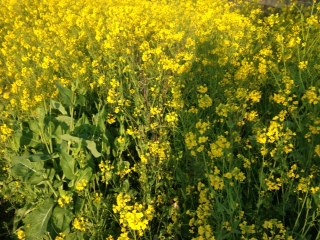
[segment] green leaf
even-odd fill
[[[35,133],[39,135],[40,135],[41,131],[41,129],[38,121],[34,120],[31,120],[28,122],[30,130]]]
[[[45,154],[41,153],[39,153],[37,154],[29,155],[28,157],[32,162],[45,161],[49,160],[55,157],[54,156],[54,155]]]
[[[96,143],[94,141],[86,140],[86,146],[90,151],[95,158],[97,158],[101,156],[101,153],[97,151],[96,147]]]
[[[86,180],[89,182],[92,175],[92,169],[89,167],[85,168],[84,170],[80,170],[77,175],[78,175],[77,181]]]
[[[57,120],[61,123],[65,123],[68,127],[69,129],[73,120],[72,117],[68,116],[60,115],[61,116],[57,116],[56,119]]]
[[[57,84],[57,87],[59,91],[59,98],[63,104],[64,104],[69,107],[73,105],[73,94],[71,90],[65,87],[60,84]]]
[[[60,158],[60,164],[64,174],[69,180],[71,180],[75,178],[75,166],[76,162],[74,158],[67,153],[66,152],[62,152]]]
[[[71,233],[67,234],[66,238],[64,239],[67,240],[81,240],[88,239],[84,237],[84,233],[76,232],[75,233]]]
[[[106,131],[106,121],[108,114],[107,109],[106,111],[106,107],[103,107],[97,114],[93,116],[93,121],[95,126],[98,127],[98,128],[101,133],[105,133]]]
[[[66,110],[63,105],[59,102],[52,100],[51,99],[50,104],[51,108],[55,109],[59,111],[64,115],[67,115],[68,114]]]
[[[129,191],[130,187],[130,184],[127,178],[126,180],[124,180],[121,187],[121,191],[125,192],[125,193]]]
[[[42,161],[36,162],[32,162],[25,156],[23,156],[13,157],[12,162],[13,166],[11,170],[12,175],[17,178],[20,177],[26,182],[28,182],[32,184],[37,184],[44,180],[44,175],[45,171],[44,166],[44,162]]]
[[[52,214],[52,211],[54,206],[54,202],[52,199],[48,199],[38,205],[31,213],[29,213],[23,221],[26,227],[26,239],[31,239],[33,240],[42,239],[44,234],[47,232],[48,223]]]
[[[70,210],[62,208],[58,206],[54,208],[52,215],[52,223],[55,230],[59,232],[64,232],[68,230],[69,230],[71,221],[74,217],[73,213]]]
[[[21,223],[21,222],[26,216],[30,211],[31,207],[32,209],[32,204],[30,203],[26,203],[23,207],[15,210],[15,212],[13,222],[13,229],[17,229],[18,227]]]
[[[76,137],[69,134],[64,134],[60,136],[62,140],[73,142],[79,143],[79,145],[82,141],[82,138]]]
[[[85,95],[80,94],[82,95],[78,95],[78,97],[76,101],[76,104],[82,106],[82,107],[86,106],[86,99]]]

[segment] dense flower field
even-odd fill
[[[235,1],[217,0],[76,0],[0,0],[0,198],[3,211],[8,217],[0,226],[1,238],[36,240],[41,239],[68,240],[183,239],[205,240],[222,239],[320,239],[320,217],[320,29],[318,5],[302,6],[293,3],[289,8],[262,10],[257,4]]]

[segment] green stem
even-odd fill
[[[307,198],[308,195],[306,194],[303,200],[303,202],[300,210],[296,219],[295,223],[293,227],[293,229],[295,229],[297,225],[302,213],[302,209],[303,209],[306,202]]]

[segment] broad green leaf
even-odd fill
[[[105,154],[110,155],[111,149],[111,147],[108,139],[106,134],[103,134],[102,137],[102,152],[107,153]]]
[[[81,126],[86,124],[90,124],[90,122],[88,118],[85,114],[81,114],[83,115],[78,119],[76,125],[75,123],[75,127],[81,127]]]
[[[30,130],[35,133],[38,134],[42,133],[41,132],[41,129],[38,121],[34,120],[31,120],[28,122]]]
[[[94,117],[94,125],[98,127],[99,127],[99,128],[101,132],[105,132],[106,126],[106,119],[108,114],[105,107],[103,107],[102,110],[99,111]]]
[[[48,180],[52,182],[55,176],[55,169],[53,168],[49,168],[51,169],[47,169],[45,174],[46,180]]]
[[[74,216],[72,212],[70,210],[56,206],[53,211],[51,220],[55,230],[59,232],[63,232],[69,229],[70,228],[70,224]]]
[[[66,234],[68,235],[66,237],[65,240],[83,240],[88,238],[85,238],[83,233],[77,232],[73,233]]]
[[[76,105],[85,106],[86,106],[86,96],[81,94],[79,95],[78,96],[76,101]]]
[[[96,143],[94,141],[86,140],[86,146],[90,151],[95,158],[97,158],[101,156],[101,153],[97,151],[96,147]]]
[[[77,181],[86,180],[89,182],[92,175],[92,169],[89,167],[85,168],[84,170],[80,170],[77,174],[78,176]]]
[[[23,207],[15,210],[15,212],[13,222],[13,229],[17,229],[19,224],[21,224],[21,222],[30,211],[31,207],[32,209],[32,204],[30,203],[26,203]]]
[[[60,158],[60,164],[64,174],[67,178],[71,180],[75,178],[75,166],[76,162],[74,158],[67,153],[66,152],[62,152]]]
[[[54,202],[52,199],[48,199],[38,205],[32,212],[28,214],[24,220],[23,220],[26,227],[26,239],[33,239],[31,240],[43,239],[43,235],[47,232],[47,229],[48,223],[52,214],[52,211],[54,206]]]
[[[64,134],[60,136],[62,140],[69,141],[73,142],[80,143],[82,142],[82,138],[76,137],[69,134]]]
[[[50,104],[51,108],[56,109],[61,113],[64,115],[67,115],[68,114],[66,110],[63,105],[59,102],[52,100],[51,99]]]
[[[127,178],[126,180],[124,180],[121,187],[121,191],[125,192],[125,193],[129,191],[130,187],[130,184]]]
[[[13,157],[12,162],[13,166],[11,170],[12,175],[17,178],[20,177],[26,182],[28,182],[32,184],[37,184],[44,180],[44,175],[45,171],[44,166],[44,162],[41,161],[37,162],[32,162],[25,156],[20,156],[18,157]]]
[[[68,116],[60,115],[61,116],[57,116],[56,119],[61,123],[65,123],[70,129],[71,124],[73,120],[72,117]]]
[[[17,150],[18,152],[21,146],[20,141],[22,134],[20,131],[17,131],[14,135],[11,142],[10,147],[13,150],[17,152]]]
[[[39,140],[39,134],[35,132],[34,132],[30,129],[30,125],[27,123],[22,123],[23,127],[22,127],[21,131],[17,131],[16,134],[15,141],[20,141],[16,143],[21,147],[26,146],[37,146],[39,143],[38,138]],[[40,127],[38,127],[38,131],[40,132],[41,131]],[[36,129],[35,131],[37,131]]]
[[[28,158],[29,159],[33,162],[44,161],[46,161],[52,159],[53,157],[52,155],[39,153],[37,154],[29,155]]]
[[[59,91],[59,98],[63,104],[64,104],[69,107],[73,105],[73,94],[71,90],[65,87],[60,84],[57,84],[57,87]]]

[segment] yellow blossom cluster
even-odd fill
[[[212,174],[208,174],[208,178],[212,187],[217,191],[219,190],[223,190],[225,186],[223,178],[221,175],[221,170],[216,167],[214,167],[214,170]],[[229,177],[224,176],[227,178]]]
[[[247,221],[244,221],[240,223],[239,226],[240,227],[243,238],[245,237],[249,239],[256,239],[254,238],[249,238],[250,235],[256,233],[255,225],[253,224],[249,225]]]
[[[319,103],[320,101],[319,91],[314,87],[310,87],[305,93],[302,98],[302,100],[306,100],[309,104],[315,105]]]
[[[265,240],[278,239],[289,240],[293,240],[294,238],[292,236],[288,235],[287,231],[283,223],[280,221],[276,219],[272,219],[264,221],[263,225],[264,231],[262,239]]]
[[[71,194],[61,194],[61,195],[58,200],[58,203],[61,208],[62,206],[62,208],[67,206],[73,202],[73,199]]]
[[[146,147],[140,154],[141,163],[145,164],[149,164],[153,165],[154,164],[158,165],[164,163],[165,163],[166,160],[170,158],[171,154],[171,147],[169,142],[167,141],[161,142],[157,140],[153,141],[149,141],[146,145]]]
[[[111,180],[113,174],[112,171],[114,168],[113,164],[112,166],[110,159],[108,162],[108,160],[106,161],[101,161],[99,165],[99,168],[101,172],[102,176],[102,182],[109,183],[107,182]]]
[[[75,184],[75,189],[80,192],[84,191],[88,185],[88,180],[84,179],[82,179]]]
[[[197,189],[199,193],[199,205],[196,211],[194,212],[189,211],[187,214],[192,217],[191,218],[189,222],[190,232],[192,233],[196,233],[198,236],[192,239],[196,240],[213,240],[215,239],[212,227],[209,223],[209,220],[212,215],[213,207],[213,197],[212,193],[209,192],[209,190],[203,183],[199,182],[197,188]]]
[[[85,232],[87,230],[87,226],[89,222],[88,221],[87,219],[83,217],[78,217],[80,218],[75,218],[73,222],[73,227],[77,230],[81,232]]]
[[[283,180],[280,178],[276,178],[272,175],[267,179],[265,179],[265,182],[267,186],[267,189],[270,191],[276,191],[280,190],[283,185]]]
[[[155,210],[153,206],[149,204],[146,206],[137,202],[133,205],[129,204],[133,199],[127,194],[120,193],[117,197],[116,205],[113,205],[113,212],[119,215],[119,221],[121,228],[121,232],[122,232],[121,236],[128,235],[129,232],[134,231],[138,236],[142,237],[147,229],[149,228],[149,224],[154,217]]]
[[[287,111],[281,111],[277,116],[273,117],[272,121],[270,121],[268,128],[265,128],[258,130],[257,135],[257,142],[261,144],[262,145],[261,149],[261,153],[263,156],[267,155],[269,150],[266,148],[266,144],[270,143],[271,144],[275,144],[275,146],[270,152],[270,156],[274,157],[278,151],[282,151],[286,154],[287,154],[293,151],[293,147],[294,147],[293,143],[291,142],[293,138],[296,134],[292,131],[289,129],[285,127],[285,120],[287,115]]]
[[[208,131],[209,131],[212,125],[210,122],[200,119],[195,125],[196,129],[196,133],[190,132],[186,133],[185,138],[185,142],[188,150],[190,150],[191,155],[195,156],[199,153],[203,152],[205,150],[205,146],[209,139],[208,135]]]
[[[231,144],[227,139],[227,138],[221,135],[219,136],[218,136],[216,141],[214,143],[210,144],[210,150],[208,153],[208,154],[211,159],[220,158],[224,156],[225,152],[231,148]]]
[[[3,142],[6,142],[7,141],[9,137],[13,135],[13,129],[12,129],[6,124],[2,124],[0,127],[0,137]]]
[[[62,233],[60,233],[56,236],[55,240],[64,240],[66,238],[66,234]]]
[[[230,180],[233,178],[235,178],[233,179],[240,182],[244,182],[244,181],[246,178],[245,174],[237,167],[236,167],[230,172],[228,172],[223,175],[226,178]]]
[[[16,234],[17,234],[17,236],[18,240],[25,240],[26,238],[25,231],[21,229],[19,229]]]

